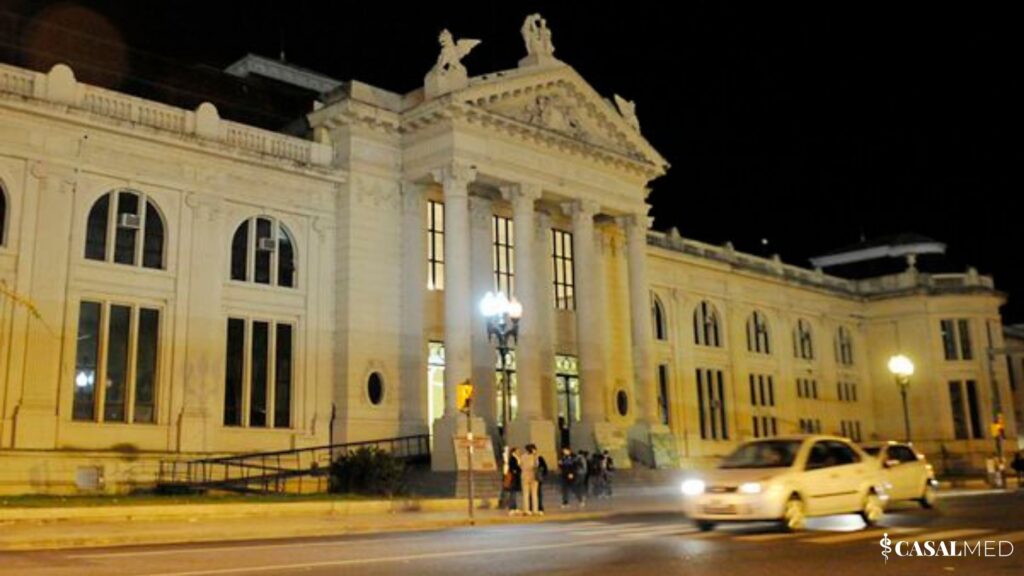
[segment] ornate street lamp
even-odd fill
[[[503,380],[502,393],[502,436],[506,438],[508,424],[511,419],[511,392],[510,373],[507,361],[510,340],[515,341],[518,337],[518,329],[519,321],[522,315],[523,307],[514,297],[510,300],[505,294],[500,291],[496,293],[488,292],[480,302],[480,309],[487,322],[488,337],[495,342],[499,356],[500,368]]]
[[[888,366],[889,371],[894,375],[901,394],[904,414],[905,434],[905,441],[910,442],[910,427],[907,394],[909,386],[909,379],[914,373],[914,364],[906,355],[899,354],[893,356],[889,359]]]

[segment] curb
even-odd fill
[[[20,551],[99,548],[127,546],[189,544],[219,542],[266,541],[302,538],[441,530],[449,528],[509,524],[521,524],[596,519],[627,515],[658,513],[676,511],[672,508],[597,510],[574,512],[562,512],[542,517],[510,517],[503,515],[477,517],[472,525],[467,518],[458,518],[425,521],[415,520],[379,526],[353,527],[341,524],[336,531],[322,526],[307,529],[293,528],[277,533],[263,531],[257,533],[229,532],[220,532],[203,535],[194,532],[190,534],[148,534],[139,532],[109,536],[81,536],[31,539],[9,542],[0,541],[0,551]]]

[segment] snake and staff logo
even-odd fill
[[[987,558],[996,557],[1001,558],[1013,555],[1015,546],[1011,540],[978,540],[974,541],[954,540],[892,540],[886,531],[879,541],[884,562],[886,565],[891,554],[900,557],[972,557]]]

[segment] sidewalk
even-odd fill
[[[410,507],[407,501],[346,502],[341,506],[334,502],[272,503],[262,504],[179,504],[167,506],[130,506],[120,507],[0,509],[0,551],[210,542],[345,535],[352,534],[441,529],[469,525],[466,500],[421,500],[418,507]],[[603,518],[621,514],[678,511],[679,498],[668,489],[631,491],[613,499],[590,500],[585,508],[560,508],[557,490],[545,491],[546,515],[542,517],[509,517],[506,510],[497,509],[495,501],[479,501],[482,507],[475,510],[476,524],[522,523]]]

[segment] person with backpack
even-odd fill
[[[577,499],[579,507],[582,508],[586,506],[586,497],[588,492],[589,470],[587,459],[588,455],[586,451],[580,451],[573,459],[573,465],[575,480],[573,486],[573,491]]]
[[[570,494],[575,491],[574,485],[577,477],[576,468],[576,457],[569,446],[562,447],[562,455],[558,463],[560,475],[562,500],[561,505],[563,509],[569,504]]]

